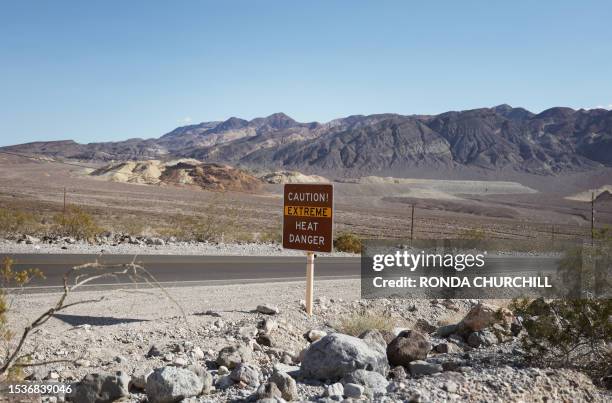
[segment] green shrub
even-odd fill
[[[75,206],[71,206],[66,209],[66,214],[61,213],[56,215],[53,220],[55,225],[54,232],[63,236],[67,236],[83,240],[87,240],[91,239],[103,231],[97,224],[92,216],[81,208]]]
[[[361,248],[362,244],[360,238],[353,234],[346,233],[338,236],[334,241],[334,246],[336,250],[342,252],[357,253],[361,253]]]
[[[589,374],[598,380],[612,370],[612,354],[608,346],[612,341],[612,299],[572,299],[554,300],[547,302],[543,299],[538,299],[534,301],[522,300],[514,300],[510,308],[518,315],[524,318],[523,324],[527,333],[522,339],[523,346],[528,355],[528,360],[536,364],[554,367],[566,367],[581,370]]]

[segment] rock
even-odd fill
[[[130,382],[133,387],[137,389],[144,390],[146,386],[147,379],[153,371],[143,371],[139,372],[136,372],[132,374]]]
[[[359,399],[362,395],[364,391],[364,387],[361,385],[350,383],[348,383],[344,385],[344,396],[348,398]]]
[[[201,360],[205,358],[205,355],[203,351],[200,347],[196,347],[192,350],[192,354],[195,359]]]
[[[225,375],[218,377],[215,383],[217,389],[222,389],[220,390],[226,389],[234,385],[234,382],[229,375]]]
[[[275,367],[272,375],[270,378],[270,382],[276,384],[281,393],[283,399],[289,401],[298,400],[299,398],[296,382],[291,376],[286,373],[280,371]]]
[[[368,330],[362,333],[359,337],[367,343],[372,347],[376,347],[380,351],[386,355],[387,343],[380,331],[373,329],[372,330]]]
[[[399,365],[408,366],[409,363],[415,360],[421,360],[426,358],[432,347],[426,336],[414,330],[407,330],[402,332],[388,345],[386,350],[389,361],[394,366]]]
[[[377,372],[384,376],[388,372],[389,366],[387,358],[377,347],[371,348],[364,340],[351,336],[338,333],[334,333],[325,336],[316,342],[311,344],[305,353],[301,365],[301,373],[306,378],[338,380],[357,369],[365,369]]]
[[[521,318],[519,318],[515,317],[510,327],[510,331],[513,336],[516,337],[518,336],[523,328],[523,326]]]
[[[256,327],[252,326],[246,326],[248,327],[244,327],[240,328],[238,332],[240,336],[246,339],[251,339],[253,338],[257,335],[258,331]]]
[[[278,323],[272,319],[266,318],[261,323],[260,321],[260,326],[259,326],[263,334],[270,334],[276,330],[278,329]]]
[[[451,381],[447,381],[443,383],[442,388],[443,389],[450,393],[456,393],[458,389],[458,385],[455,382]]]
[[[498,343],[497,336],[493,332],[486,330],[482,330],[484,331],[473,332],[468,335],[467,342],[469,346],[476,348],[482,346],[490,346]]]
[[[225,347],[220,350],[216,361],[217,365],[226,367],[230,369],[234,368],[241,363],[250,361],[252,358],[252,354],[250,349],[243,345],[237,345],[235,346],[231,346]]]
[[[396,338],[396,336],[392,331],[386,330],[381,330],[378,332],[380,332],[387,345]]]
[[[347,375],[342,379],[342,383],[346,384],[347,383],[358,384],[364,386],[367,392],[372,392],[376,394],[382,394],[386,393],[387,387],[389,383],[385,377],[379,373],[361,369],[353,372]]]
[[[273,305],[269,304],[263,304],[257,306],[256,311],[263,314],[272,315],[278,314],[280,312],[279,308]]]
[[[224,367],[223,365],[218,367],[217,372],[218,375],[227,375],[231,372],[229,370],[225,365]]]
[[[443,343],[437,344],[434,348],[436,352],[441,353],[456,353],[461,351],[461,349],[454,343],[449,343],[451,342],[447,343]]]
[[[393,379],[394,380],[402,380],[406,378],[407,374],[405,368],[402,366],[396,366],[389,371],[389,378]]]
[[[91,362],[88,360],[83,359],[79,359],[75,361],[75,365],[79,367],[87,367],[91,366]]]
[[[262,400],[260,399],[265,399],[282,398],[282,395],[276,384],[271,382],[264,384],[260,385],[256,393],[257,399]]]
[[[147,358],[153,357],[157,357],[162,355],[161,351],[159,349],[156,345],[152,345],[146,355]]]
[[[281,357],[280,362],[284,364],[290,365],[293,364],[293,357],[289,354],[283,354]]]
[[[230,374],[230,378],[236,383],[241,382],[245,384],[250,386],[257,387],[260,383],[261,372],[257,366],[251,364],[245,363],[240,363],[234,368]]]
[[[152,374],[148,377],[145,390],[149,403],[172,403],[190,397],[199,395],[203,389],[203,384],[201,379],[191,370],[176,367],[169,366],[161,368],[155,369]]]
[[[204,367],[197,365],[190,365],[187,369],[195,373],[201,380],[203,385],[201,393],[206,394],[210,393],[212,389],[213,381],[213,377],[211,373]]]
[[[422,318],[421,318],[419,319],[418,319],[415,325],[416,327],[426,333],[431,333],[435,331],[437,327],[433,325],[428,321]]]
[[[495,306],[483,303],[479,303],[471,308],[460,324],[460,326],[475,332],[486,328],[495,323],[500,323],[509,329],[514,317],[512,312],[505,308],[499,308]]]
[[[314,342],[326,336],[327,334],[325,331],[313,329],[304,334],[305,339],[310,342]]]
[[[434,335],[439,337],[443,337],[444,338],[449,336],[454,333],[456,333],[459,329],[459,325],[457,324],[450,324],[448,325],[442,326],[436,329]]]
[[[426,361],[421,360],[417,360],[412,362],[408,365],[410,372],[412,376],[429,375],[437,373],[442,372],[443,368],[440,364],[430,363]]]
[[[184,367],[188,365],[188,361],[184,358],[182,357],[178,357],[174,359],[173,364],[173,365],[181,367]]]
[[[275,397],[273,398],[268,398],[257,400],[257,402],[255,403],[285,403],[287,402],[283,399],[279,397]]]
[[[325,389],[324,395],[328,397],[340,397],[344,396],[344,387],[342,383],[338,382],[330,385],[327,385]]]
[[[273,338],[268,334],[261,334],[257,336],[256,341],[259,345],[270,347],[276,346],[275,345]]]
[[[96,373],[87,375],[79,382],[75,386],[73,392],[69,396],[72,402],[77,403],[99,403],[112,402],[123,397],[130,396],[128,391],[130,378],[125,372],[120,371],[113,374],[100,374]]]

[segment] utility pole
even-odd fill
[[[414,236],[414,213],[415,207],[413,203],[411,206],[411,231],[410,235],[411,245],[411,247],[413,242]]]
[[[65,221],[66,211],[66,187],[64,187],[63,190],[63,217]]]
[[[595,199],[594,192],[592,192],[591,205],[591,246],[595,245],[594,244],[594,229],[595,225],[594,208],[594,203]]]
[[[551,228],[551,239],[554,244],[555,238],[555,225],[553,224]]]

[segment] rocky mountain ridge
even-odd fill
[[[396,114],[356,115],[323,123],[301,123],[280,112],[264,118],[246,120],[233,117],[222,122],[207,122],[177,128],[157,139],[131,139],[119,142],[80,144],[73,141],[41,142],[5,147],[5,151],[19,152],[73,159],[103,161],[187,158],[254,168],[294,170],[340,176],[363,175],[393,172],[395,176],[408,176],[412,170],[445,169],[476,169],[484,171],[512,170],[517,172],[547,175],[588,170],[612,166],[612,112],[604,109],[578,110],[559,106],[535,114],[523,108],[500,105],[495,107],[442,113],[437,115],[400,115]]]

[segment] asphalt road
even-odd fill
[[[210,285],[236,284],[253,282],[282,281],[304,280],[306,271],[306,256],[275,256],[271,257],[251,256],[188,256],[142,255],[136,259],[158,282],[166,286]],[[8,255],[15,260],[15,269],[38,268],[44,273],[46,279],[37,279],[27,286],[29,292],[40,292],[58,290],[63,284],[63,275],[72,267],[83,264],[93,262],[97,259],[103,264],[121,264],[130,263],[134,257],[127,255],[107,255],[102,257],[95,255],[76,255],[58,254],[54,255],[32,254],[30,255]],[[343,278],[358,277],[360,272],[360,257],[320,257],[315,259],[315,278]],[[128,276],[119,276],[114,278],[103,278],[90,282],[84,289],[113,287],[112,288],[134,287],[134,283]],[[96,273],[91,270],[86,273]]]
[[[305,279],[306,258],[299,256],[273,256],[269,257],[255,256],[189,256],[143,255],[136,259],[155,279],[158,283],[169,286],[244,284],[256,282],[293,281]],[[15,269],[38,268],[44,273],[45,279],[37,279],[27,286],[27,292],[43,292],[59,290],[63,283],[63,275],[72,267],[97,260],[104,264],[123,264],[130,263],[134,257],[127,255],[96,255],[40,254],[20,255],[9,255],[15,262]],[[486,260],[497,273],[528,273],[547,272],[555,269],[558,258],[539,257],[490,256]],[[320,257],[315,260],[315,278],[322,279],[345,278],[360,278],[360,257]],[[146,283],[140,279],[134,280],[126,276],[98,278],[81,289],[124,288],[139,286]],[[85,273],[97,274],[96,270],[90,270]]]

